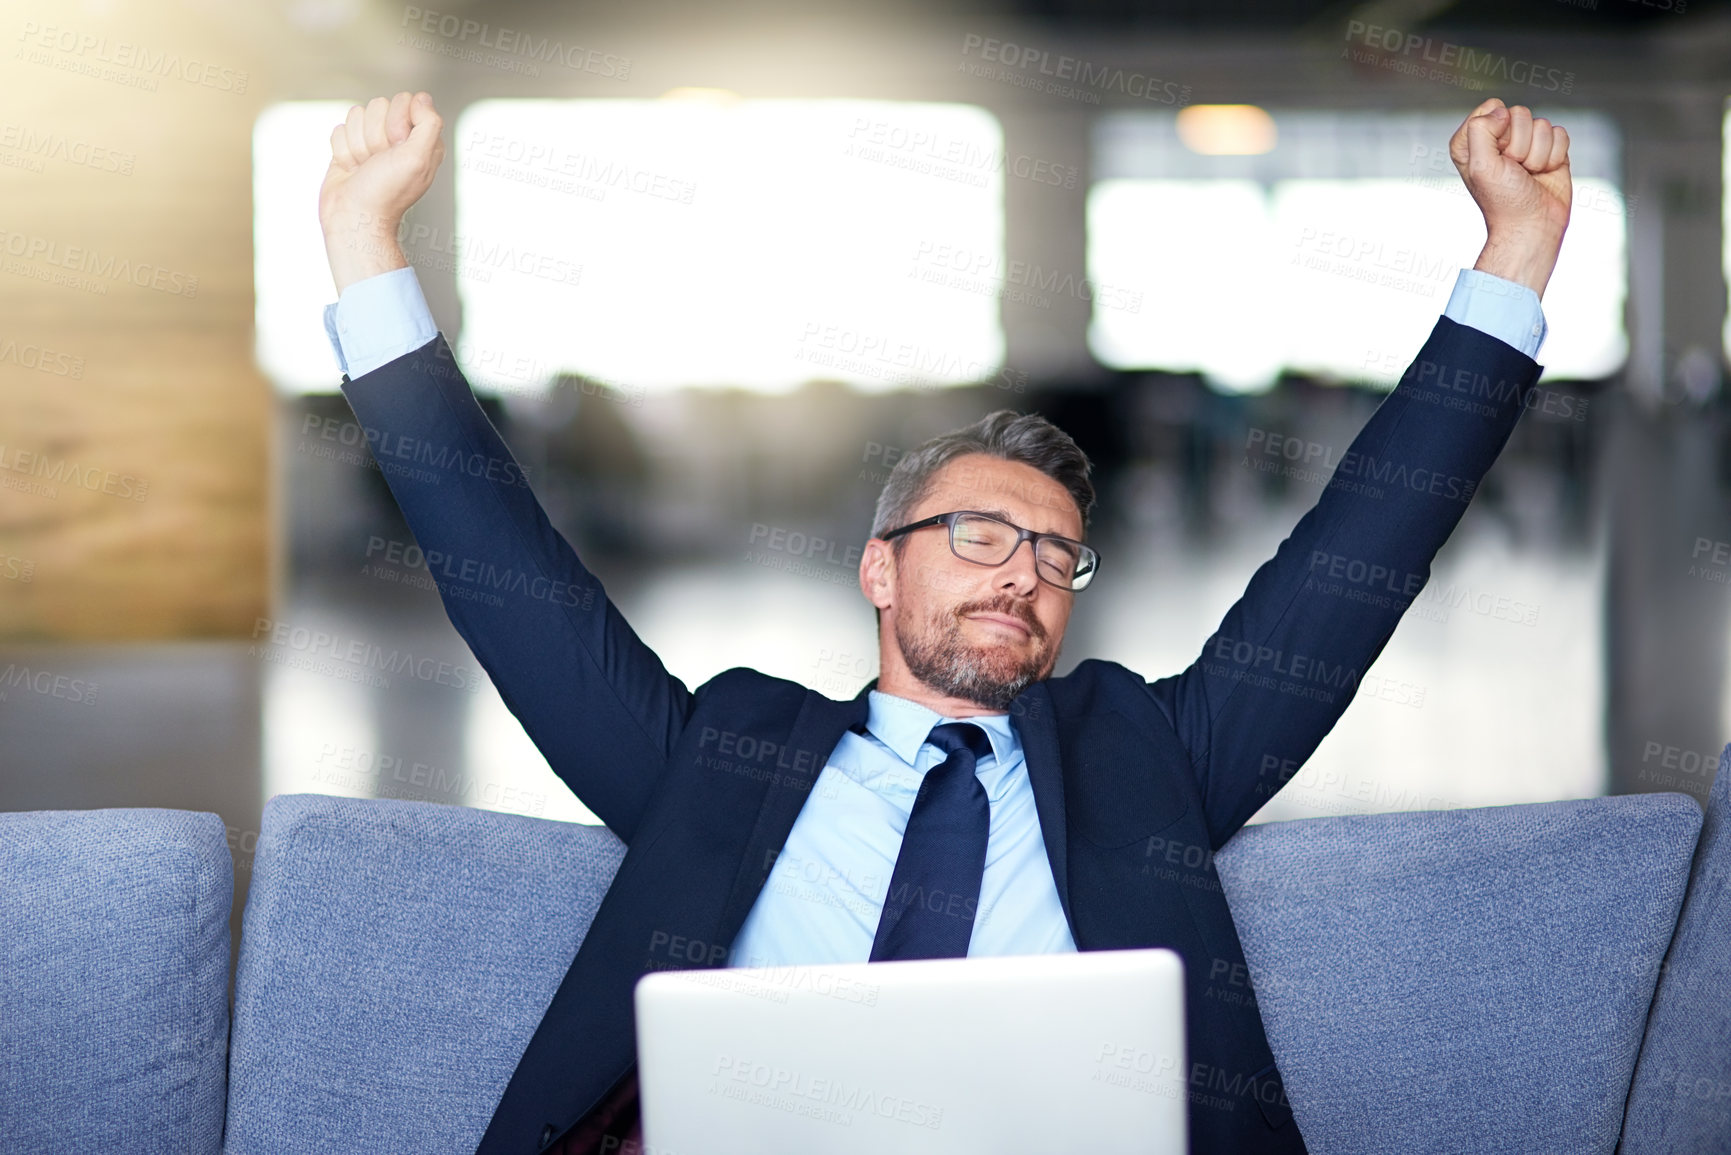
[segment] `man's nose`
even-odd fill
[[[1038,585],[1038,578],[1034,553],[1034,542],[1025,541],[1018,544],[1016,549],[1000,568],[999,585],[1027,590],[1035,589]]]

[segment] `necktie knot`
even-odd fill
[[[941,723],[931,730],[927,741],[941,750],[948,756],[960,750],[968,750],[976,761],[992,752],[987,732],[975,723]]]

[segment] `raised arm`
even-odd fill
[[[320,215],[341,311],[362,301],[369,309],[357,317],[391,333],[343,333],[337,349],[349,349],[343,390],[435,579],[450,618],[555,772],[622,840],[630,841],[673,742],[689,715],[690,694],[633,631],[543,512],[522,470],[478,405],[445,340],[433,328],[395,235],[403,214],[427,190],[443,155],[440,122],[429,95],[403,93],[356,107],[332,135],[333,160],[320,195]],[[349,364],[360,347],[368,350],[368,363]]]
[[[1349,705],[1364,674],[1385,646],[1404,611],[1429,578],[1431,563],[1513,430],[1541,368],[1528,354],[1474,326],[1498,311],[1481,296],[1461,322],[1443,316],[1413,363],[1339,460],[1321,497],[1247,587],[1188,670],[1148,685],[1185,743],[1203,795],[1213,846],[1220,846],[1300,768]],[[1480,278],[1477,292],[1543,295],[1570,215],[1568,139],[1564,130],[1493,99],[1482,104],[1451,139],[1451,155],[1487,221],[1487,242],[1474,269],[1493,278]]]

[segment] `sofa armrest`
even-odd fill
[[[1724,749],[1710,794],[1681,915],[1661,968],[1627,1107],[1620,1150],[1630,1155],[1731,1152],[1731,823],[1731,744]]]
[[[234,871],[220,817],[162,808],[0,813],[0,1055],[14,1058],[0,1061],[0,1145],[10,1152],[120,1151],[166,1155],[212,1155],[220,1149],[224,1109],[228,1031],[229,925]]]
[[[1246,956],[1254,995],[1299,1128],[1313,1150],[1410,1153],[1472,1150],[1610,1152],[1616,1140],[1661,957],[1677,920],[1702,815],[1694,800],[1682,794],[1652,794],[1483,808],[1310,819],[1245,828],[1215,859]]]

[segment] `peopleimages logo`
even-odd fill
[[[19,261],[6,263],[6,271],[48,280],[57,276],[20,262],[38,262],[56,269],[70,270],[75,276],[60,278],[77,289],[106,294],[106,282],[127,282],[136,286],[188,298],[197,297],[199,277],[146,262],[135,262],[128,258],[82,246],[64,244],[59,240],[38,235],[0,229],[0,250]]]
[[[441,473],[448,475],[459,473],[500,483],[525,487],[529,485],[526,468],[510,458],[500,459],[478,452],[466,452],[462,447],[442,445],[426,440],[369,428],[331,416],[308,414],[303,420],[301,451],[305,452],[314,435],[319,439],[345,446],[358,446],[364,441],[383,472],[402,472],[396,462],[411,462],[431,469],[410,471],[417,479],[437,482]]]
[[[917,243],[909,276],[924,281],[1049,309],[1052,296],[1066,296],[1093,304],[1097,309],[1118,309],[1132,313],[1140,313],[1144,293],[1099,282],[1073,272],[1047,268],[1024,260],[1008,258],[987,248],[974,248],[924,239]]]
[[[622,81],[629,78],[632,62],[627,58],[523,31],[502,27],[494,28],[484,22],[412,6],[405,6],[400,24],[403,29],[441,37],[455,46],[466,46],[473,36],[475,45],[501,54],[501,59],[519,57],[529,60],[561,65],[566,68]],[[526,69],[528,75],[539,75],[538,70]],[[413,47],[427,47],[416,42]]]
[[[0,149],[20,153],[34,161],[33,171],[43,171],[41,160],[58,160],[69,164],[125,175],[132,175],[136,158],[134,154],[50,131],[41,131],[12,122],[0,123]]]
[[[10,690],[18,689],[67,701],[74,704],[91,705],[95,703],[97,684],[83,679],[10,662],[0,673],[0,701],[5,701]]]
[[[510,567],[502,568],[487,560],[455,556],[436,550],[423,550],[417,545],[370,535],[362,575],[377,576],[392,574],[387,580],[403,581],[402,575],[393,569],[387,570],[381,563],[422,571],[440,592],[450,597],[463,597],[499,607],[505,604],[499,593],[585,610],[591,609],[595,601],[595,586],[580,586],[537,573],[532,574]]]
[[[943,1108],[907,1096],[891,1094],[838,1079],[816,1078],[805,1073],[761,1062],[746,1056],[724,1055],[718,1057],[711,1073],[721,1088],[729,1082],[745,1085],[765,1094],[761,1104],[799,1114],[808,1114],[813,1104],[847,1113],[867,1114],[933,1130],[942,1128]],[[825,1122],[852,1123],[850,1118],[825,1118]],[[712,1085],[712,1093],[724,1093]]]
[[[1142,72],[1091,62],[1080,58],[970,33],[964,36],[963,57],[977,57],[980,62],[1002,65],[1015,72],[985,69],[964,59],[962,70],[970,74],[998,80],[1091,104],[1099,104],[1101,92],[1112,92],[1137,99],[1171,105],[1183,105],[1189,100],[1190,86],[1156,78]]]
[[[987,173],[1005,173],[1025,180],[1066,188],[1075,188],[1079,180],[1079,167],[1022,154],[1011,157],[1003,150],[982,147],[978,142],[963,137],[947,135],[922,126],[857,116],[843,148],[843,155],[985,188]]]
[[[462,167],[594,199],[604,199],[607,190],[616,189],[683,204],[694,203],[696,180],[636,167],[622,160],[567,148],[564,141],[527,140],[476,129],[465,144]]]
[[[913,388],[936,388],[941,381],[980,383],[1019,393],[1027,392],[1027,372],[1000,366],[995,362],[961,356],[951,351],[913,343],[885,333],[871,332],[840,325],[812,321],[805,324],[794,355],[796,360]]]
[[[390,674],[399,674],[477,694],[484,681],[479,670],[395,648],[389,648],[360,638],[346,638],[331,632],[261,617],[256,619],[248,656],[347,680],[388,688]]]
[[[1470,90],[1481,90],[1493,83],[1501,85],[1521,85],[1565,96],[1574,92],[1575,72],[1559,70],[1410,31],[1352,20],[1347,25],[1342,57],[1355,63],[1425,79],[1435,80]]]
[[[40,483],[32,483],[28,490],[50,498],[58,496],[57,485],[62,484],[133,501],[144,501],[149,494],[149,483],[131,474],[122,474],[103,468],[52,457],[44,453],[22,450],[0,443],[0,473],[13,472],[40,479]],[[18,484],[6,484],[16,479],[0,478],[0,488],[27,488]]]
[[[192,85],[241,94],[247,91],[249,73],[205,62],[173,52],[66,27],[25,21],[19,39],[23,44],[18,56],[36,63],[124,82],[148,91],[156,91],[158,78],[177,79]],[[114,70],[123,69],[146,75],[128,77]]]
[[[22,368],[59,376],[83,378],[85,358],[62,351],[56,351],[37,344],[19,341],[10,337],[0,336],[0,364],[13,364]]]

